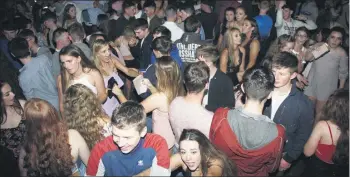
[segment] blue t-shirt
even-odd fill
[[[255,19],[257,23],[259,31],[260,37],[264,39],[269,37],[270,33],[271,30],[273,25],[273,21],[271,17],[267,15],[258,15],[260,16],[256,16]]]

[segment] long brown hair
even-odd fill
[[[240,30],[237,28],[228,28],[225,33],[223,43],[221,48],[223,49],[227,48],[228,52],[228,56],[229,56],[228,60],[231,60],[232,63],[236,65],[240,62],[239,61],[235,61],[235,59],[233,59],[235,55],[234,54],[234,50],[235,52],[236,48],[234,48],[234,42],[233,38],[234,38],[233,34],[236,30],[239,34],[241,34]],[[237,47],[238,49],[238,46]]]
[[[157,88],[160,92],[164,92],[165,94],[168,98],[168,103],[170,103],[175,97],[180,96],[184,94],[184,90],[183,85],[181,78],[181,72],[179,67],[175,61],[169,56],[165,56],[158,58],[158,59],[155,65],[156,71],[156,76],[158,81],[157,84]]]
[[[59,120],[58,114],[54,107],[46,101],[36,98],[34,98],[26,102],[24,109],[24,116],[27,121],[26,125],[27,135],[23,147],[26,153],[24,160],[24,168],[27,168],[27,176],[68,176],[72,175],[73,161],[71,154],[71,150],[68,135],[68,129],[64,121]]]
[[[105,47],[109,46],[109,43],[107,41],[100,39],[96,40],[93,44],[92,50],[93,54],[93,59],[94,63],[99,70],[103,75],[103,76],[107,76],[109,75],[103,68],[101,64],[101,61],[98,56],[97,56],[100,51],[103,47]],[[113,70],[116,71],[117,69],[116,70],[115,66]]]
[[[6,122],[7,120],[7,115],[6,108],[5,104],[3,100],[3,95],[1,91],[0,92],[0,126]],[[23,116],[23,109],[19,102],[19,101],[15,96],[14,100],[14,104],[11,106],[15,111],[15,112],[21,116]],[[0,89],[2,89],[6,84],[10,85],[8,83],[0,81]]]

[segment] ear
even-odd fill
[[[146,137],[145,136],[147,133],[147,127],[145,126],[140,133],[141,138],[142,137]]]
[[[292,81],[295,77],[296,79],[297,74],[295,71],[291,76],[290,78]]]
[[[80,63],[82,59],[81,58],[79,55],[78,58],[77,58],[79,63]]]

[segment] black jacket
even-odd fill
[[[218,69],[214,76],[213,77],[210,81],[208,95],[208,103],[205,107],[206,109],[210,111],[215,112],[217,108],[224,107],[233,108],[235,103],[235,99],[233,89],[233,84],[230,78],[224,73]]]
[[[284,160],[290,163],[295,160],[303,153],[303,149],[305,144],[309,138],[312,131],[314,118],[314,107],[311,101],[300,91],[296,87],[294,83],[290,93],[287,97],[281,104],[278,109],[273,120],[276,124],[280,124],[284,126],[286,130],[286,141],[283,152],[287,152],[283,157]],[[265,104],[269,105],[264,109],[264,115],[265,115],[271,118],[271,102]]]
[[[150,21],[149,26],[149,30],[152,34],[154,30],[155,29],[160,26],[164,23],[164,19],[159,18],[156,14]],[[147,21],[147,18],[146,19]]]
[[[142,40],[139,40],[139,43],[137,44],[137,48],[139,48],[139,57],[140,69],[145,70],[151,63],[151,58],[152,52],[153,52],[151,48],[151,44],[153,39],[153,37],[151,33],[149,33],[147,37],[146,36],[141,47],[141,44]]]

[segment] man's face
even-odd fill
[[[18,30],[3,30],[3,33],[6,38],[10,41],[16,37],[17,35]]]
[[[65,47],[71,44],[71,42],[69,38],[69,34],[67,32],[63,33],[64,34],[60,37],[59,41],[63,47]]]
[[[123,2],[122,0],[118,1],[117,1],[112,4],[112,9],[118,12],[120,12],[122,10],[122,6]]]
[[[284,20],[288,20],[291,16],[291,14],[294,12],[292,10],[288,8],[284,8],[283,11],[283,18]]]
[[[142,30],[144,29],[139,29],[135,30],[135,33],[138,38],[138,39],[142,39],[146,37],[146,29]]]
[[[147,16],[148,17],[152,17],[153,16],[155,12],[155,8],[151,7],[146,7],[145,9],[144,7],[145,13]]]
[[[272,68],[273,75],[274,73],[275,81],[275,85],[274,83],[275,88],[280,88],[289,84],[292,79],[296,77],[296,76],[293,72],[292,74],[289,68],[275,67],[274,65]]]
[[[113,125],[112,128],[112,134],[113,140],[117,145],[122,153],[127,154],[134,150],[135,148],[138,144],[141,138],[145,136],[147,132],[147,128],[146,127],[140,132],[138,131],[136,126],[129,127],[121,129],[120,129]]]
[[[184,21],[190,16],[190,15],[183,10],[179,11],[181,12],[180,15],[181,20]]]
[[[135,16],[136,12],[136,7],[134,6],[130,6],[132,7],[125,8],[125,14],[130,17],[131,17]]]

